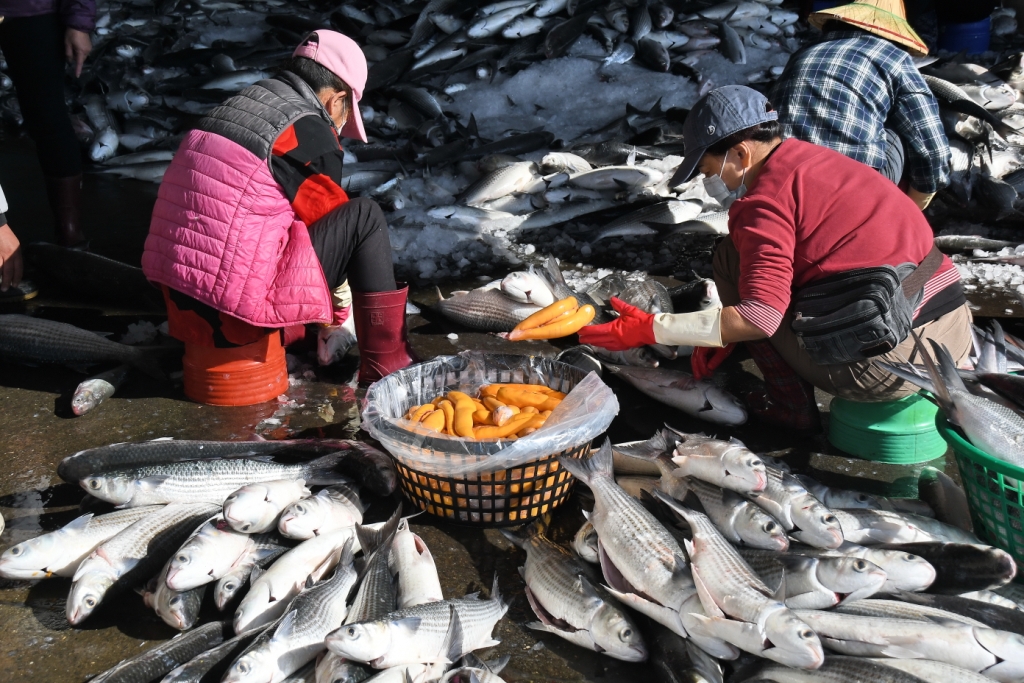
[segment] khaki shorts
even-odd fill
[[[896,400],[917,392],[918,387],[876,367],[871,361],[831,365],[818,365],[809,358],[791,327],[792,313],[787,311],[776,333],[769,339],[773,346],[796,373],[823,391],[850,400],[864,402]],[[972,346],[971,324],[973,318],[966,304],[914,330],[923,339],[932,339],[946,346],[957,364],[962,363],[968,356]],[[713,259],[714,279],[724,306],[737,305],[740,301],[738,286],[740,270],[739,253],[727,235],[718,245]],[[921,363],[913,337],[909,337],[892,351],[872,359],[897,363],[902,362]]]

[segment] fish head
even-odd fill
[[[56,534],[46,534],[25,541],[9,548],[0,555],[0,577],[8,579],[41,579],[46,578],[50,575],[46,568],[60,560],[61,547]]]
[[[262,582],[256,582],[251,588],[235,612],[233,624],[235,633],[241,633],[252,628],[266,623],[266,614],[272,601],[270,586]]]
[[[351,624],[344,626],[327,636],[324,642],[330,651],[352,660],[362,662],[371,662],[385,655],[391,648],[391,622],[376,621]]]
[[[734,527],[736,532],[745,543],[753,547],[784,552],[789,548],[789,540],[781,524],[754,504],[747,503],[741,507],[734,519]]]
[[[816,547],[830,549],[838,548],[844,541],[843,531],[838,519],[834,513],[817,500],[807,496],[804,502],[794,505],[792,509],[793,522],[800,529],[792,535],[802,542]]]
[[[134,480],[124,475],[94,475],[80,480],[80,485],[86,492],[95,497],[116,505],[123,505],[129,502],[134,495],[136,486]]]
[[[233,530],[243,533],[247,533],[261,531],[266,526],[268,517],[276,519],[277,511],[268,501],[269,491],[265,486],[256,484],[244,487],[230,495],[224,502],[223,511],[224,518]]]
[[[165,591],[164,599],[157,601],[155,610],[164,622],[179,630],[186,630],[194,624],[196,615],[190,613],[189,602],[184,594]]]
[[[870,549],[866,558],[883,569],[887,575],[887,580],[884,587],[887,592],[895,588],[912,592],[924,590],[934,582],[937,576],[936,568],[925,559],[915,554],[894,550],[888,550]]]
[[[851,556],[827,557],[820,558],[817,566],[816,575],[819,582],[831,591],[849,596],[843,600],[862,599],[880,590],[887,580],[887,574],[877,565],[867,560]]]
[[[232,573],[225,576],[218,580],[214,588],[214,600],[215,604],[219,610],[223,610],[245,584],[245,577],[239,574]]]
[[[823,649],[817,634],[791,611],[787,609],[781,609],[769,616],[765,622],[764,635],[770,643],[770,649],[767,649],[764,656],[790,667],[806,669],[817,669],[824,661]]]
[[[103,397],[98,396],[89,386],[85,386],[76,391],[71,401],[71,405],[73,413],[79,416],[84,414],[93,409],[102,402]]]
[[[344,325],[332,325],[321,329],[318,335],[317,348],[317,355],[318,363],[322,366],[327,366],[341,361],[356,342],[356,337],[353,331]]]
[[[321,496],[315,496],[294,503],[285,508],[278,521],[278,528],[281,534],[288,538],[304,540],[313,538],[324,524],[326,516],[326,505]]]
[[[709,382],[700,382],[704,389],[705,405],[698,412],[701,419],[714,423],[731,426],[736,426],[744,424],[748,417],[746,409],[735,396]]]
[[[587,520],[574,537],[572,543],[572,547],[580,558],[588,562],[596,564],[599,563],[598,540],[596,530],[591,522]]]
[[[367,673],[365,665],[349,661],[329,651],[316,666],[316,683],[360,683],[369,677]]]
[[[69,593],[66,605],[66,616],[71,625],[79,625],[94,612],[99,605],[108,589],[113,585],[113,577],[105,572],[89,572],[76,578]]]
[[[767,483],[767,471],[764,463],[758,455],[743,447],[733,446],[721,455],[721,460],[724,471],[724,478],[730,485],[726,488],[745,493],[757,493],[765,490]]]
[[[647,649],[640,633],[637,628],[621,609],[605,602],[595,613],[589,626],[591,636],[596,644],[604,650],[604,654],[623,661],[638,662],[646,660],[647,656]]]
[[[269,648],[253,648],[237,659],[230,667],[222,679],[222,683],[272,683],[277,669],[275,655]]]

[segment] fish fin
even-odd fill
[[[252,570],[250,571],[249,578],[250,585],[254,584],[265,572],[266,570],[258,566],[253,566]]]
[[[335,453],[331,453],[304,464],[302,470],[302,475],[308,485],[316,485],[331,484],[351,481],[338,472],[336,468],[339,463],[349,457],[348,451],[341,451]]]
[[[415,634],[418,630],[422,621],[421,617],[404,617],[404,618],[391,621],[396,627],[410,632]]]
[[[511,655],[506,655],[493,660],[489,660],[485,662],[481,662],[484,668],[493,674],[497,675],[505,668],[511,659]]]
[[[911,334],[915,341],[916,346],[919,351],[926,369],[933,385],[933,392],[939,404],[948,415],[952,415],[952,401],[946,384],[944,383],[943,378],[917,333],[911,330]]]
[[[928,339],[931,345],[938,363],[939,372],[943,379],[949,387],[966,393],[967,389],[962,379],[957,371],[956,366],[946,346],[932,339]]]
[[[1004,332],[999,322],[993,319],[992,323],[994,343],[996,350],[996,373],[1007,374],[1006,340]]]
[[[701,604],[705,611],[709,616],[721,618],[725,617],[724,613],[714,600],[704,582],[700,577],[699,572],[696,567],[691,565],[691,574],[696,587]]]
[[[500,593],[497,572],[495,573],[492,584],[490,599],[492,601],[496,601],[500,605],[507,608],[507,603],[503,599]]]
[[[600,448],[587,459],[579,459],[560,456],[559,461],[566,470],[571,474],[585,483],[589,482],[598,477],[613,479],[613,470],[612,451],[610,440],[606,439]]]
[[[894,375],[936,395],[935,385],[931,378],[922,376],[913,371],[913,366],[902,364],[895,364],[877,360],[872,360],[873,364]]]
[[[881,653],[887,657],[895,659],[925,659],[922,654],[907,648],[895,645],[886,645]]]
[[[401,514],[401,506],[399,506],[388,520],[379,530],[360,524],[356,525],[356,536],[365,557],[368,557],[379,549],[383,549],[386,553],[390,546],[389,540],[393,538],[402,519]]]
[[[548,513],[516,531],[508,529],[500,529],[501,533],[512,543],[520,548],[525,548],[525,544],[533,537],[542,537],[551,520],[551,514]]]
[[[80,531],[85,529],[94,516],[94,513],[87,513],[78,517],[60,529],[63,531]]]
[[[521,577],[525,582],[525,567],[522,566],[518,568],[518,571]]]
[[[586,576],[580,574],[579,577],[581,584],[581,588],[584,595],[588,601],[593,601],[602,602],[604,599]]]
[[[566,284],[564,277],[554,257],[550,255],[544,264],[544,272],[557,284]]]
[[[446,300],[443,295],[439,287],[435,285],[435,289],[438,297],[439,302],[442,302]]]
[[[585,519],[585,520],[589,521],[590,519],[591,512],[586,510],[582,510],[582,513]]]
[[[281,640],[289,638],[294,631],[296,624],[297,610],[292,610],[282,618],[274,632],[271,640]]]
[[[167,475],[153,475],[137,480],[137,485],[140,490],[151,491],[156,489],[167,481],[170,477]]]
[[[464,640],[464,633],[460,618],[454,604],[449,604],[450,612],[450,624],[439,654],[445,656],[450,663],[456,661],[463,656]]]

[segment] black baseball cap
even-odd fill
[[[684,122],[682,134],[685,152],[684,160],[676,170],[668,187],[675,187],[693,177],[701,159],[710,146],[735,133],[778,118],[777,112],[772,109],[769,101],[763,94],[749,87],[740,85],[729,85],[711,91],[694,105]]]

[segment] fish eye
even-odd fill
[[[187,564],[189,561],[189,557],[185,554],[179,554],[175,559],[177,563],[183,564]]]
[[[750,465],[754,467],[757,467],[763,465],[763,462],[759,459],[755,458],[750,461]]]
[[[869,497],[865,494],[861,493],[860,495],[859,493],[856,499],[860,502],[865,503],[870,501]]]
[[[809,629],[804,630],[800,631],[799,636],[803,639],[807,640],[814,637],[814,632]]]
[[[95,598],[91,597],[87,597],[84,601],[85,605],[90,609],[95,607],[96,603],[96,602]]]
[[[903,557],[903,561],[913,562],[917,560],[917,556],[912,554],[907,553]]]
[[[830,514],[826,514],[822,518],[824,522],[829,524],[836,523],[837,519],[834,515]]]
[[[354,627],[350,627],[346,630],[346,634],[351,638],[355,638],[358,636],[358,632]]]
[[[762,527],[764,531],[768,533],[772,533],[776,530],[777,526],[774,521],[768,521]]]
[[[250,668],[248,663],[244,661],[238,662],[238,671],[243,674],[248,673]]]
[[[169,601],[169,605],[173,606],[181,603],[181,597],[179,596],[175,596]]]
[[[96,490],[100,488],[100,484],[99,480],[93,478],[88,480],[87,481],[87,487],[93,490]]]
[[[23,549],[19,546],[15,546],[10,549],[11,554],[16,556],[21,554]]]
[[[224,585],[224,589],[228,591],[234,591],[237,587],[235,583],[233,582],[229,582],[225,584]]]
[[[294,509],[296,513],[301,514],[305,514],[305,510],[304,506],[300,505],[296,505]]]
[[[858,572],[862,572],[867,569],[867,565],[865,561],[859,559],[854,562],[853,566],[854,570]]]

